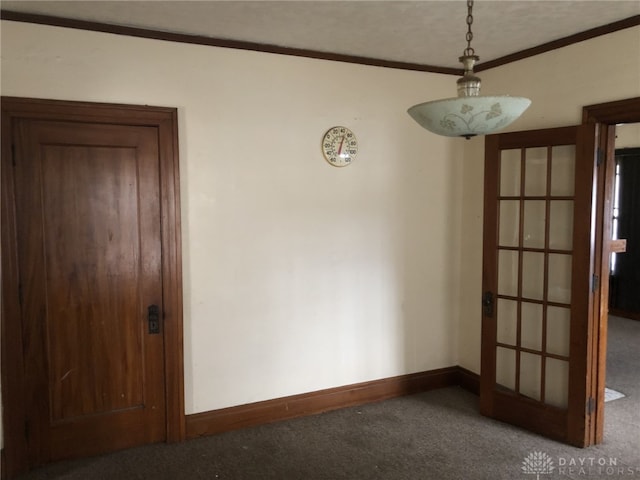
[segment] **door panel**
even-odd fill
[[[592,268],[591,234],[593,230],[592,203],[594,173],[595,125],[495,135],[486,137],[485,174],[485,206],[483,284],[484,299],[493,299],[493,308],[483,308],[481,400],[482,413],[576,445],[583,445],[589,416],[585,409],[587,393],[586,372],[589,324],[592,314],[590,283]]]
[[[18,266],[22,293],[26,399],[29,451],[29,464],[35,465],[52,460],[101,452],[166,439],[163,335],[149,335],[147,325],[147,305],[162,305],[158,135],[157,128],[150,127],[30,120],[18,120],[14,129],[16,218],[18,243]]]
[[[138,207],[136,185],[128,181],[135,177],[136,153],[132,148],[97,148],[55,145],[41,147],[42,177],[48,179],[42,189],[43,221],[43,246],[45,253],[45,279],[49,360],[49,380],[51,387],[51,419],[54,424],[111,411],[142,407],[142,371],[134,367],[141,364],[142,331],[139,315],[129,315],[128,310],[138,310],[136,303],[140,296],[136,255],[140,239],[136,218]],[[82,343],[74,345],[75,338],[82,339]],[[93,362],[96,357],[105,362]]]

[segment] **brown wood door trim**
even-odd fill
[[[635,123],[640,122],[640,96],[631,98],[591,105],[583,107],[583,123],[601,123],[607,125],[613,125],[623,123]]]
[[[591,327],[592,356],[587,373],[591,387],[590,392],[595,401],[595,407],[590,433],[590,443],[602,443],[604,433],[604,393],[606,378],[606,368],[609,268],[609,260],[611,232],[611,208],[615,158],[615,124],[640,122],[640,96],[587,106],[583,107],[583,123],[601,123],[598,141],[598,148],[602,152],[604,160],[598,186],[597,202],[595,275],[599,277],[599,288],[594,300],[594,308],[599,316]]]
[[[164,307],[165,361],[166,436],[169,443],[185,439],[183,348],[183,313],[181,239],[179,189],[179,166],[177,124],[177,110],[172,108],[139,106],[3,97],[1,101],[2,121],[2,193],[1,217],[2,221],[1,243],[2,255],[2,308],[0,326],[2,357],[1,375],[2,387],[4,447],[7,475],[11,476],[28,469],[25,423],[26,415],[23,399],[24,385],[23,373],[22,336],[20,318],[20,297],[18,275],[12,144],[12,131],[15,120],[20,118],[77,121],[109,124],[142,125],[158,128],[160,159],[160,191],[163,292]]]
[[[570,335],[571,341],[571,351],[570,370],[576,374],[570,375],[568,407],[568,430],[569,442],[577,446],[584,447],[592,444],[589,438],[588,432],[591,419],[591,412],[586,411],[585,403],[590,396],[590,382],[587,374],[593,354],[592,343],[592,328],[595,321],[595,311],[593,307],[594,294],[591,287],[592,276],[594,272],[595,252],[591,239],[596,227],[593,213],[596,208],[593,197],[594,190],[600,172],[594,157],[598,133],[595,125],[581,125],[578,130],[576,149],[576,158],[590,159],[591,168],[588,168],[590,162],[585,161],[584,168],[579,168],[576,161],[575,182],[574,227],[574,258],[588,259],[588,263],[576,263],[572,273],[572,292],[584,292],[588,297],[587,302],[574,302],[573,294],[571,311],[572,318]],[[574,323],[573,318],[579,319]],[[578,243],[576,239],[583,239]],[[577,338],[580,342],[573,342]]]
[[[484,296],[486,286],[492,284],[492,279],[496,277],[497,267],[497,249],[493,248],[498,227],[497,210],[494,206],[499,190],[500,177],[496,173],[499,162],[499,149],[500,141],[498,135],[490,135],[485,138],[484,190],[483,246],[482,288]],[[481,360],[480,393],[492,390],[496,382],[495,361],[495,352],[489,348],[481,348]],[[496,338],[497,327],[496,322],[488,318],[482,311],[481,339],[488,338]],[[492,396],[480,394],[480,413],[493,418],[495,410],[495,403]]]

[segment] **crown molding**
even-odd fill
[[[395,61],[304,49],[285,47],[275,45],[202,36],[168,32],[156,30],[124,26],[45,15],[31,14],[5,10],[0,10],[0,19],[4,20],[53,26],[101,32],[135,37],[218,47],[253,51],[309,58],[389,68],[455,75],[462,75],[462,69]]]
[[[474,71],[479,72],[500,66],[530,57],[558,49],[593,38],[640,25],[640,15],[636,15],[631,17],[565,37],[543,44],[479,64]]]
[[[100,32],[143,38],[244,50],[325,60],[414,71],[446,74],[458,76],[462,75],[462,69],[388,60],[279,46],[275,45],[161,31],[157,30],[132,27],[60,17],[25,13],[8,10],[0,10],[0,19],[10,21],[29,23]],[[640,25],[640,14],[556,40],[479,64],[475,67],[476,72],[480,72],[593,38]]]

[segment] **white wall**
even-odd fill
[[[508,129],[514,131],[581,124],[583,106],[640,96],[640,26],[603,36],[483,72],[479,74],[483,81],[483,94],[507,93],[530,98],[533,105]],[[480,357],[482,237],[483,169],[484,139],[474,139],[466,144],[463,172],[463,202],[461,252],[461,309],[459,335],[459,365],[476,372],[480,372]]]
[[[187,414],[341,385],[458,364],[479,372],[482,214],[483,138],[461,141],[438,137],[417,127],[404,111],[414,103],[454,95],[453,77],[243,51],[173,43],[2,21],[2,95],[179,107],[185,311],[185,389]],[[581,106],[640,95],[640,28],[635,27],[481,73],[484,93],[508,93],[530,97],[534,104],[509,130],[562,126],[581,122]],[[319,143],[325,129],[337,124],[345,124],[356,132],[362,146],[355,164],[340,170],[323,161]]]
[[[620,125],[616,127],[616,133],[615,148],[635,148],[640,147],[640,123],[636,123],[632,124],[626,124]]]
[[[454,77],[152,40],[2,21],[2,95],[178,107],[183,233],[186,410],[188,414],[396,375],[456,365],[458,352],[461,186],[463,142],[433,135],[419,128],[404,111],[415,103],[455,94]],[[361,147],[354,165],[340,169],[325,163],[319,145],[324,132],[333,125],[346,125],[356,133]]]

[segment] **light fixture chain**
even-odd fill
[[[463,53],[464,56],[471,56],[475,55],[475,50],[471,46],[471,42],[473,38],[472,26],[473,22],[473,16],[472,12],[474,0],[468,0],[467,3],[468,10],[468,14],[466,20],[468,26],[468,30],[466,34],[467,46]]]
[[[479,59],[471,45],[473,37],[472,27],[473,21],[472,9],[474,0],[467,0],[468,14],[466,20],[468,27],[466,35],[467,46],[459,60],[464,65],[463,76],[456,81],[457,89],[457,98],[447,98],[442,100],[430,101],[415,105],[408,110],[409,115],[424,128],[434,133],[445,136],[461,136],[468,139],[473,136],[489,134],[504,128],[521,115],[531,103],[529,99],[521,97],[497,96],[480,96],[481,79],[474,74],[474,65]]]

